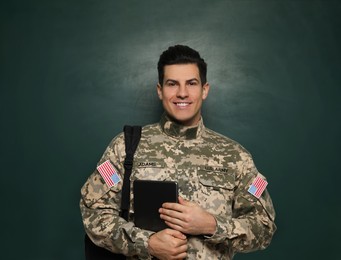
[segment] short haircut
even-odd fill
[[[157,65],[158,71],[159,84],[162,86],[164,78],[164,68],[166,65],[183,64],[195,64],[198,66],[201,83],[203,86],[207,81],[207,64],[197,51],[187,46],[183,45],[176,45],[170,47],[161,54]]]

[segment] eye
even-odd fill
[[[166,84],[166,86],[172,87],[176,86],[176,83],[172,81],[168,81]]]
[[[197,86],[198,84],[198,82],[196,81],[190,81],[188,84],[191,86]]]

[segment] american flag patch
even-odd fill
[[[97,167],[97,169],[100,174],[103,178],[105,182],[108,186],[110,188],[115,185],[121,181],[121,179],[118,174],[116,170],[109,160],[106,161]]]
[[[268,184],[268,182],[264,180],[264,179],[259,176],[257,176],[254,180],[253,182],[250,186],[248,190],[248,192],[257,198],[261,198],[260,197]]]

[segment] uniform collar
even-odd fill
[[[166,114],[163,114],[160,121],[160,125],[164,133],[172,137],[182,140],[190,140],[195,139],[201,136],[201,134],[203,131],[204,127],[203,123],[203,119],[201,118],[198,124],[198,125],[189,127],[178,124],[168,118]]]

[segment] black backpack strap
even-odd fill
[[[132,169],[133,163],[133,157],[141,136],[141,126],[124,126],[125,146],[126,153],[126,157],[124,163],[125,174],[124,177],[122,190],[121,209],[120,216],[128,220],[128,216],[130,200],[130,177]],[[115,254],[101,247],[96,246],[90,239],[86,234],[85,236],[85,252],[86,260],[107,260],[114,259],[118,260],[122,259],[123,260],[127,258],[122,254]]]
[[[122,190],[121,205],[121,211],[120,216],[127,220],[128,220],[128,216],[130,201],[130,177],[132,169],[133,163],[133,158],[141,136],[141,126],[129,126],[125,125],[123,131],[124,129],[125,145],[126,157],[124,163],[124,167],[125,171]]]

